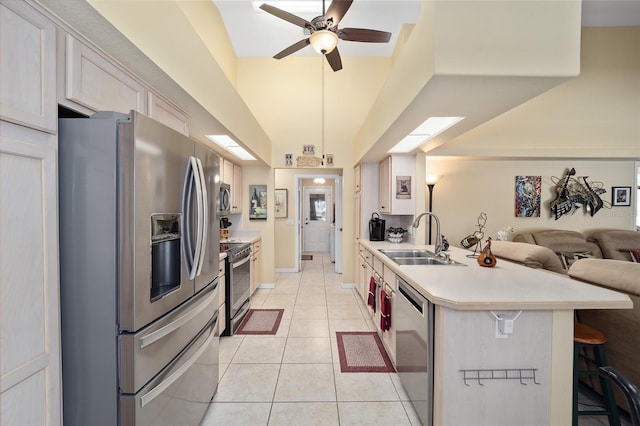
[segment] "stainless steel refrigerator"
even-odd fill
[[[215,199],[219,192],[219,157],[199,143],[133,110],[129,115],[102,111],[89,118],[59,119],[59,181],[63,407],[65,425],[198,425],[217,388],[218,376],[218,302],[219,226]]]

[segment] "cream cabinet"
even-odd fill
[[[415,177],[415,158],[408,156],[390,156],[381,162],[378,167],[379,177],[378,206],[380,213],[398,215],[413,215],[415,212],[415,190],[416,186]]]
[[[361,189],[361,168],[360,164],[359,164],[354,167],[354,189],[356,193],[359,193]]]
[[[126,113],[133,109],[147,115],[147,93],[145,87],[124,70],[82,42],[68,33],[65,38],[66,59],[65,66],[64,95],[65,99],[94,111],[114,111]]]
[[[225,264],[226,262],[224,258],[222,258],[219,263],[218,287],[219,291],[219,310],[218,323],[219,335],[222,335],[226,328],[226,287],[225,283],[226,275]]]
[[[250,291],[252,295],[254,292],[262,282],[262,271],[261,248],[261,239],[259,239],[252,243],[252,249],[250,271]]]
[[[0,4],[0,118],[22,125],[53,133],[57,128],[56,84],[55,74],[56,66],[56,32],[54,24],[24,1],[2,0]]]
[[[188,118],[186,114],[170,102],[159,95],[149,91],[148,98],[148,102],[149,116],[159,122],[164,124],[173,129],[185,135],[189,136],[188,122]]]
[[[221,180],[225,183],[230,184],[228,185],[233,185],[234,169],[234,163],[227,159],[223,159],[222,164],[222,173]]]
[[[243,179],[242,172],[242,168],[234,163],[233,168],[233,182],[231,185],[231,214],[237,214],[242,212],[243,198],[242,183]]]
[[[0,416],[2,424],[29,425],[62,425],[59,283],[58,261],[57,164],[57,139],[53,135],[4,121],[0,121],[0,282],[0,358]],[[13,34],[13,39],[19,39],[20,35]]]

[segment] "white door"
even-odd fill
[[[332,191],[331,187],[303,187],[303,216],[302,220],[303,230],[303,251],[308,252],[328,252],[330,248],[329,243],[330,224],[332,223]]]

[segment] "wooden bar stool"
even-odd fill
[[[604,415],[608,416],[610,426],[611,425],[619,426],[620,424],[616,402],[614,397],[612,384],[608,378],[602,377],[599,373],[599,367],[607,366],[607,362],[604,349],[604,344],[607,340],[605,335],[600,331],[592,327],[579,323],[575,323],[574,328],[574,350],[573,385],[573,425],[578,426],[578,415]],[[605,410],[584,410],[580,411],[578,408],[578,392],[579,378],[582,376],[595,376],[599,378],[602,392],[605,404]],[[581,370],[579,363],[581,359],[586,361],[586,370]],[[588,354],[582,352],[583,349],[590,350],[593,355],[592,359]],[[591,365],[596,367],[592,369],[589,369]]]

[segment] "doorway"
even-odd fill
[[[326,252],[330,257],[335,266],[335,272],[342,273],[342,240],[343,236],[342,219],[342,176],[337,174],[309,174],[295,176],[296,192],[295,212],[297,234],[296,245],[296,270],[300,271],[302,267],[302,254],[307,251]]]
[[[302,220],[302,242],[303,252],[330,252],[330,234],[332,226],[334,226],[333,217],[334,217],[333,191],[331,186],[303,186],[302,211],[303,215]]]

